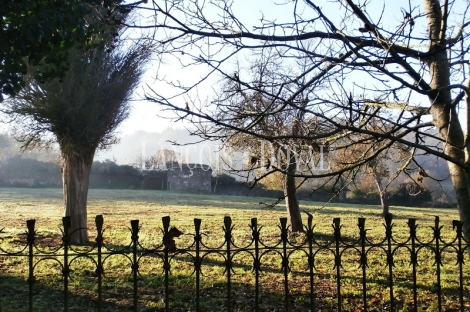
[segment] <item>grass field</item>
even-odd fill
[[[249,226],[251,218],[258,218],[261,237],[266,243],[279,241],[279,218],[286,216],[284,205],[268,209],[258,203],[271,201],[264,198],[187,194],[164,191],[113,190],[90,190],[88,214],[91,241],[97,235],[93,222],[95,215],[104,215],[105,243],[109,246],[127,246],[131,243],[130,220],[140,219],[140,241],[144,247],[151,249],[162,242],[162,217],[171,216],[171,224],[186,233],[176,241],[179,248],[184,249],[190,246],[194,240],[194,218],[202,219],[203,242],[213,247],[224,243],[223,216],[231,216],[234,225],[233,232],[235,243],[241,245],[249,243],[251,235]],[[26,258],[21,256],[5,256],[5,251],[12,252],[21,250],[25,245],[26,219],[35,219],[38,238],[36,244],[43,250],[50,250],[61,244],[62,193],[60,189],[23,189],[5,188],[0,190],[0,248],[0,312],[27,310],[28,287]],[[384,228],[379,206],[333,205],[321,209],[322,203],[301,202],[301,208],[313,214],[316,233],[321,237],[332,237],[332,218],[341,217],[341,236],[351,241],[359,238],[358,217],[365,217],[368,238],[377,243],[384,237]],[[408,218],[417,218],[418,238],[424,241],[432,240],[434,216],[440,216],[443,227],[442,237],[445,242],[456,236],[452,229],[452,220],[459,218],[456,209],[435,209],[400,207],[391,207],[394,217],[394,239],[404,242],[409,237]],[[129,261],[124,256],[116,255],[107,260],[105,268],[105,312],[132,309],[132,279]],[[34,311],[63,310],[61,289],[62,285],[60,266],[44,260],[35,267]],[[226,280],[223,257],[212,253],[203,261],[201,283],[202,293],[201,306],[204,311],[219,311],[225,309]],[[70,285],[71,295],[69,311],[96,311],[96,279],[92,262],[78,257],[73,265]],[[194,307],[194,265],[186,255],[176,253],[171,264],[171,306],[173,311],[191,311]],[[274,253],[268,253],[262,258],[261,295],[261,311],[283,311],[283,279],[280,256]],[[139,265],[139,311],[158,311],[163,308],[161,263],[150,257],[143,257]],[[372,250],[368,255],[367,282],[370,311],[385,311],[389,305],[386,258],[382,250]],[[361,311],[361,274],[358,253],[348,249],[342,256],[341,291],[343,298],[343,311]],[[325,252],[315,263],[315,285],[319,311],[336,311],[336,287],[334,259],[331,253]],[[240,253],[234,257],[233,294],[233,311],[252,311],[253,275],[251,271],[253,260],[249,254]],[[419,311],[436,311],[436,282],[434,258],[431,252],[424,250],[418,254],[419,270]],[[308,275],[295,273],[305,271],[306,260],[303,253],[295,251],[289,257],[291,270],[289,284],[292,311],[308,311]],[[394,256],[396,266],[394,274],[397,311],[411,311],[413,300],[410,285],[410,254],[400,248]],[[458,311],[458,272],[453,253],[444,254],[441,271],[444,311]],[[469,311],[470,266],[464,264],[465,297]],[[289,237],[294,242],[303,240],[303,233]]]

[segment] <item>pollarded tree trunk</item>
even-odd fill
[[[288,155],[287,160],[288,164],[284,181],[284,194],[286,206],[287,211],[291,226],[291,232],[304,232],[302,221],[299,204],[297,199],[296,192],[297,190],[295,180],[295,176],[297,165],[295,157]]]
[[[67,155],[62,154],[61,170],[62,174],[64,201],[64,216],[71,216],[71,227],[70,225],[71,241],[72,244],[86,244],[88,241],[87,218],[87,197],[89,184],[89,180],[93,157],[93,155]]]

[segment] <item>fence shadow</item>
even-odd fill
[[[128,310],[147,311],[196,311],[196,292],[194,286],[185,281],[192,278],[188,276],[170,276],[168,284],[170,290],[168,296],[170,303],[167,309],[165,305],[165,283],[163,278],[159,277],[141,276],[138,280],[137,308],[134,304],[133,297],[132,280],[123,281],[119,278],[106,278],[100,300],[96,295],[96,276],[93,283],[89,281],[85,285],[82,280],[76,285],[71,282],[66,303],[64,299],[63,282],[59,276],[51,277],[38,276],[30,291],[28,280],[10,275],[0,274],[0,306],[2,312],[33,311],[43,312],[60,311],[80,312],[87,311],[124,311]],[[200,311],[221,311],[228,310],[228,304],[233,311],[253,311],[255,303],[255,286],[237,281],[231,281],[231,299],[229,304],[227,297],[227,284],[220,281],[214,281],[209,283],[205,282],[199,293],[200,299]],[[287,309],[282,290],[272,291],[273,287],[259,289],[258,302],[260,311],[282,311]],[[288,309],[292,311],[306,311],[311,309],[308,299],[308,294],[296,291],[289,294]],[[321,298],[315,298],[315,309],[335,311],[334,305]]]
[[[286,218],[280,218],[279,235],[270,242],[264,241],[256,218],[252,218],[249,230],[251,235],[242,243],[236,242],[231,218],[225,216],[221,236],[214,243],[206,245],[207,241],[201,232],[201,219],[194,219],[194,233],[190,234],[193,240],[189,245],[176,247],[170,226],[170,217],[163,217],[160,241],[152,242],[152,247],[144,248],[139,236],[141,230],[138,220],[131,220],[130,245],[106,244],[103,234],[103,216],[96,216],[96,241],[88,246],[67,246],[70,235],[67,225],[71,221],[65,217],[63,223],[62,237],[54,234],[39,237],[32,220],[28,220],[26,234],[19,237],[18,245],[24,244],[24,248],[14,252],[0,249],[0,265],[7,267],[0,276],[1,311],[101,311],[129,310],[140,311],[390,311],[429,309],[435,306],[437,311],[467,311],[469,307],[469,268],[464,259],[468,243],[464,240],[461,222],[454,221],[454,240],[442,241],[442,228],[437,217],[429,239],[425,243],[419,240],[416,232],[417,226],[415,218],[408,221],[409,238],[395,242],[392,215],[385,217],[383,239],[369,241],[364,218],[358,218],[358,237],[343,234],[339,217],[332,220],[332,234],[315,233],[312,215],[308,214],[305,235],[290,236]]]
[[[55,311],[64,311],[64,296],[63,291],[60,287],[62,283],[60,279],[54,279],[54,285],[50,285],[50,279],[40,277],[36,280],[32,289],[32,306],[30,306],[29,293],[30,293],[28,281],[24,278],[5,274],[0,274],[0,307],[2,312],[30,311],[30,307],[34,311],[46,312]],[[71,291],[68,295],[68,305],[67,310],[72,312],[87,311],[96,311],[98,306],[96,297],[90,296],[89,292],[83,291]],[[103,303],[102,311],[118,311],[133,308],[127,303],[115,300],[111,297]],[[115,298],[120,298],[116,294]]]

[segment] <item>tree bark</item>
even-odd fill
[[[342,176],[340,176],[339,181],[339,186],[340,188],[338,194],[338,199],[340,203],[342,203],[346,202],[346,196],[347,190],[345,186],[345,181]]]
[[[437,128],[444,142],[444,153],[454,159],[463,161],[468,163],[469,159],[465,159],[466,149],[464,133],[460,123],[455,105],[452,105],[452,98],[451,89],[447,87],[450,85],[450,71],[448,51],[446,48],[446,29],[441,29],[443,18],[440,1],[436,0],[426,0],[425,2],[428,24],[429,37],[431,40],[429,51],[433,52],[427,60],[429,66],[431,82],[430,86],[431,88],[428,95],[431,105],[430,111],[433,117],[433,123]],[[463,227],[465,239],[470,240],[470,173],[461,167],[450,162],[448,162],[450,174],[457,198],[460,221],[464,223]]]
[[[218,183],[218,179],[219,175],[217,173],[215,184],[213,189],[213,193],[216,193],[216,191]]]
[[[89,180],[93,157],[82,155],[66,155],[62,154],[61,170],[62,174],[64,201],[64,216],[71,216],[71,225],[70,227],[71,239],[70,243],[80,245],[88,243],[87,216],[87,197],[89,184]]]
[[[284,195],[286,207],[288,215],[290,222],[292,232],[304,232],[302,221],[298,200],[296,194],[297,189],[294,176],[296,172],[297,164],[295,157],[287,153],[286,155],[288,164],[284,181]]]
[[[382,216],[384,217],[389,214],[389,207],[387,195],[385,191],[386,190],[383,190],[381,178],[378,174],[374,173],[374,177],[375,181],[378,191],[381,203],[382,211]]]

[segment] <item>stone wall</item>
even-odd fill
[[[167,172],[167,183],[168,190],[177,191],[188,191],[211,192],[211,180],[212,170],[210,166],[198,164],[181,164],[183,165],[170,168]]]

